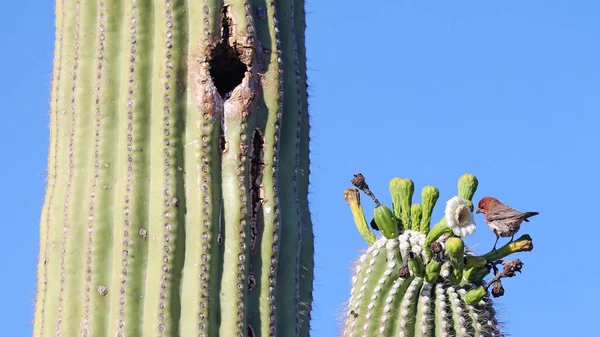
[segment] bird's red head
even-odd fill
[[[478,206],[476,213],[482,213],[485,215],[487,215],[488,210],[495,205],[500,203],[497,199],[487,196],[489,197],[484,197],[479,201]]]

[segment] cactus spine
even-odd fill
[[[412,204],[413,184],[409,179],[394,178],[390,183],[395,218],[401,219],[397,234],[389,230],[380,232],[384,236],[377,239],[367,226],[358,191],[352,188],[345,191],[344,196],[349,205],[360,233],[369,245],[367,251],[357,260],[352,279],[352,287],[343,329],[343,337],[398,336],[411,337],[415,336],[432,337],[502,336],[489,291],[496,298],[504,293],[500,279],[513,276],[522,269],[522,263],[518,260],[506,261],[501,259],[513,253],[533,250],[530,236],[525,235],[497,250],[478,256],[466,248],[462,238],[475,230],[472,198],[479,183],[473,175],[467,174],[460,177],[458,184],[458,195],[447,201],[443,219],[430,228],[431,215],[440,192],[434,187],[428,185],[422,189],[422,204]],[[376,208],[381,207],[362,175],[357,174],[351,182],[376,202]],[[493,269],[495,276],[487,283],[483,280]],[[382,228],[375,217],[375,229]],[[504,269],[500,271],[496,265],[503,265]]]
[[[56,39],[51,100],[48,184],[41,220],[37,294],[33,336],[309,336],[312,298],[313,264],[313,233],[307,199],[309,164],[309,135],[304,37],[304,2],[297,0],[203,0],[62,0],[56,2]]]

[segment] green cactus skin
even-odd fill
[[[490,299],[485,297],[475,305],[468,305],[464,299],[471,285],[455,286],[447,282],[426,283],[422,278],[412,276],[406,279],[399,279],[398,270],[410,251],[420,255],[424,260],[423,246],[425,235],[416,231],[406,231],[396,239],[382,238],[370,247],[365,254],[361,256],[354,272],[348,317],[345,323],[344,336],[500,336]]]
[[[312,300],[314,239],[308,204],[309,149],[304,4],[301,0],[160,0],[62,0],[56,2],[56,32],[50,118],[50,147],[48,161],[48,185],[41,217],[37,291],[33,336],[309,336]]]
[[[483,280],[491,271],[490,264],[499,264],[499,260],[513,253],[533,250],[530,236],[525,235],[497,250],[478,256],[465,247],[461,238],[454,235],[445,218],[433,226],[435,230],[429,228],[431,214],[439,195],[438,189],[428,185],[424,190],[422,204],[406,205],[407,198],[394,197],[396,189],[390,188],[395,212],[412,209],[412,223],[410,229],[393,238],[382,237],[373,242],[372,232],[365,233],[366,226],[361,218],[356,216],[356,206],[349,203],[361,234],[369,245],[367,251],[356,261],[351,283],[352,287],[342,333],[344,337],[398,336],[411,337],[415,336],[426,337],[488,337],[503,336],[488,290],[489,285]],[[474,176],[467,174],[459,178],[459,196],[471,211],[472,201],[478,182]],[[493,279],[515,276],[498,273]],[[390,186],[408,180],[395,178]],[[453,210],[462,210],[458,214],[464,215],[465,206],[459,206]],[[402,265],[408,265],[410,272],[400,271]],[[404,215],[404,224],[408,223],[408,215]],[[412,191],[412,181],[408,186],[407,191]],[[454,202],[446,205],[458,204],[453,197]],[[405,203],[397,207],[401,200]]]

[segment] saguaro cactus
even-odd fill
[[[352,279],[352,288],[345,321],[343,336],[406,336],[438,337],[497,336],[502,335],[488,291],[495,297],[502,296],[504,292],[500,279],[506,277],[511,277],[521,270],[523,264],[518,260],[505,261],[501,259],[513,253],[533,250],[530,236],[525,235],[497,250],[478,256],[465,247],[462,237],[473,233],[475,229],[472,199],[478,184],[477,179],[469,173],[461,176],[458,183],[458,195],[447,201],[444,218],[430,229],[430,218],[440,193],[434,186],[426,186],[422,191],[422,204],[412,203],[414,184],[410,179],[395,178],[390,183],[393,205],[392,209],[380,204],[362,176],[358,173],[352,181],[354,185],[373,199],[377,205],[371,227],[381,231],[383,237],[378,239],[369,229],[360,200],[359,190],[347,189],[344,196],[350,206],[359,231],[370,246],[366,252],[358,259]],[[483,279],[493,270],[495,276],[486,283]],[[498,269],[497,265],[503,265],[503,271]]]
[[[51,99],[48,185],[41,220],[38,283],[33,336],[308,336],[312,298],[313,237],[307,198],[309,168],[304,5],[302,0],[62,0],[56,2],[56,39]]]

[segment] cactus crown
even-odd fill
[[[393,178],[389,185],[392,201],[391,209],[379,202],[361,174],[356,174],[351,182],[356,188],[347,189],[343,195],[351,209],[357,228],[370,247],[357,261],[352,279],[352,288],[345,321],[344,336],[502,336],[488,292],[497,298],[505,293],[500,279],[514,276],[524,266],[520,260],[502,260],[511,254],[534,249],[529,235],[524,235],[500,248],[483,255],[476,255],[466,247],[462,239],[475,231],[472,200],[478,185],[476,177],[470,174],[461,175],[458,182],[458,195],[447,201],[443,218],[431,227],[431,216],[439,195],[439,190],[431,185],[422,188],[420,204],[412,202],[414,185],[411,180],[403,178]],[[361,204],[359,190],[369,196],[376,204],[370,227],[383,235],[379,239],[370,229]],[[487,282],[483,279],[493,272],[494,276]],[[498,265],[504,265],[500,271]]]

